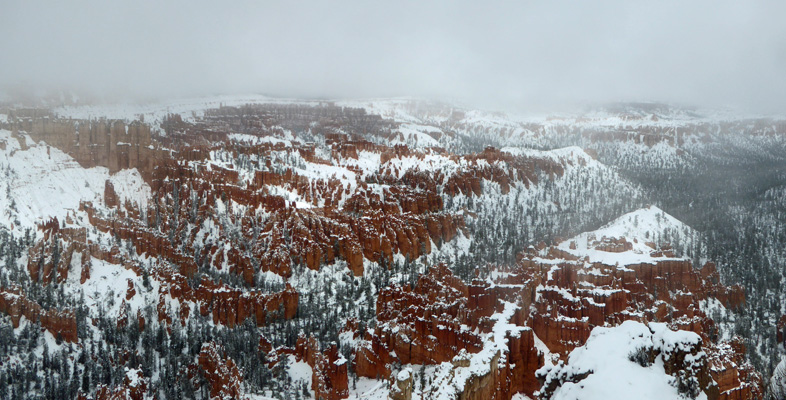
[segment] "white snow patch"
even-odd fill
[[[589,372],[587,377],[576,382],[564,382],[555,392],[552,399],[608,399],[612,398],[661,399],[682,399],[675,385],[675,378],[665,373],[662,360],[660,355],[651,366],[644,367],[629,359],[630,354],[641,348],[661,347],[665,350],[688,346],[701,340],[696,333],[684,331],[671,331],[662,324],[651,324],[649,329],[645,324],[629,320],[614,328],[595,327],[585,345],[575,349],[570,354],[568,363],[554,368],[545,367],[538,371],[548,372],[547,379],[558,379],[559,374],[579,375]],[[698,399],[706,399],[706,395],[701,393]]]

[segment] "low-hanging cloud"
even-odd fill
[[[342,98],[408,96],[460,101],[484,106],[518,109],[551,107],[586,102],[649,100],[712,106],[739,106],[767,112],[784,110],[786,97],[786,26],[781,20],[786,13],[786,3],[761,1],[567,2],[342,2],[255,2],[148,1],[74,2],[11,0],[0,16],[0,87],[7,89],[59,90],[94,95],[112,100],[239,93],[264,93],[277,96]]]

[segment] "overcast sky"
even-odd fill
[[[0,16],[0,88],[62,89],[105,96],[141,99],[160,97],[242,93],[259,93],[289,97],[372,97],[409,96],[458,101],[497,108],[559,107],[566,104],[640,100],[674,102],[713,106],[739,106],[762,111],[786,111],[786,1],[620,1],[468,2],[288,1],[284,2],[154,1],[26,1],[4,0]]]

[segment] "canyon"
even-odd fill
[[[686,256],[683,246],[672,246],[661,232],[693,241],[690,228],[653,205],[635,209],[595,230],[520,246],[513,262],[475,263],[460,272],[458,265],[480,242],[479,225],[492,219],[500,208],[530,214],[567,215],[579,196],[562,193],[566,184],[581,185],[591,192],[591,182],[620,177],[597,161],[597,152],[574,147],[552,151],[485,147],[469,153],[447,150],[465,126],[456,123],[462,116],[449,114],[442,134],[404,136],[402,123],[357,108],[325,104],[249,104],[206,109],[199,118],[167,112],[154,124],[135,121],[62,117],[48,110],[10,110],[2,125],[2,165],[14,165],[16,158],[34,150],[64,170],[66,165],[87,175],[71,205],[24,225],[21,211],[8,207],[9,232],[30,242],[18,259],[26,284],[0,286],[0,313],[9,317],[13,329],[32,322],[60,343],[87,348],[106,332],[101,318],[111,318],[117,335],[155,335],[173,342],[185,331],[208,330],[201,342],[179,352],[191,362],[178,365],[186,382],[203,382],[207,398],[250,398],[254,395],[307,393],[317,398],[470,399],[552,398],[571,385],[595,379],[573,354],[589,352],[608,335],[678,336],[671,348],[651,340],[630,366],[649,369],[659,359],[663,375],[678,393],[715,399],[760,399],[766,391],[763,376],[750,364],[743,339],[725,334],[717,315],[729,317],[746,304],[746,291],[739,285],[723,285],[718,267],[708,259],[701,263]],[[149,367],[140,367],[149,350],[131,346],[110,362],[126,374],[91,387],[81,398],[152,398],[155,384]],[[595,142],[629,141],[648,147],[686,144],[686,135],[642,128],[633,133],[587,134]],[[32,286],[84,296],[91,311],[84,316],[75,301],[48,308],[33,300]],[[312,318],[339,306],[344,313],[336,330],[316,328]],[[249,332],[259,363],[224,336]],[[264,390],[244,368],[252,362],[274,372]],[[342,283],[327,289],[311,280]],[[302,389],[291,377],[305,378]],[[598,205],[587,199],[587,211]],[[354,293],[349,301],[338,293]]]

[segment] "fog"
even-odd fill
[[[164,97],[243,93],[256,93],[288,97],[327,98],[355,98],[405,96],[461,102],[484,107],[519,110],[557,108],[575,104],[617,101],[656,101],[708,106],[731,106],[766,112],[783,112],[786,108],[786,2],[662,1],[642,3],[625,1],[577,2],[390,2],[385,5],[369,1],[263,2],[151,1],[70,2],[9,0],[3,3],[0,27],[0,86],[7,94],[64,92],[112,100],[150,100]]]

